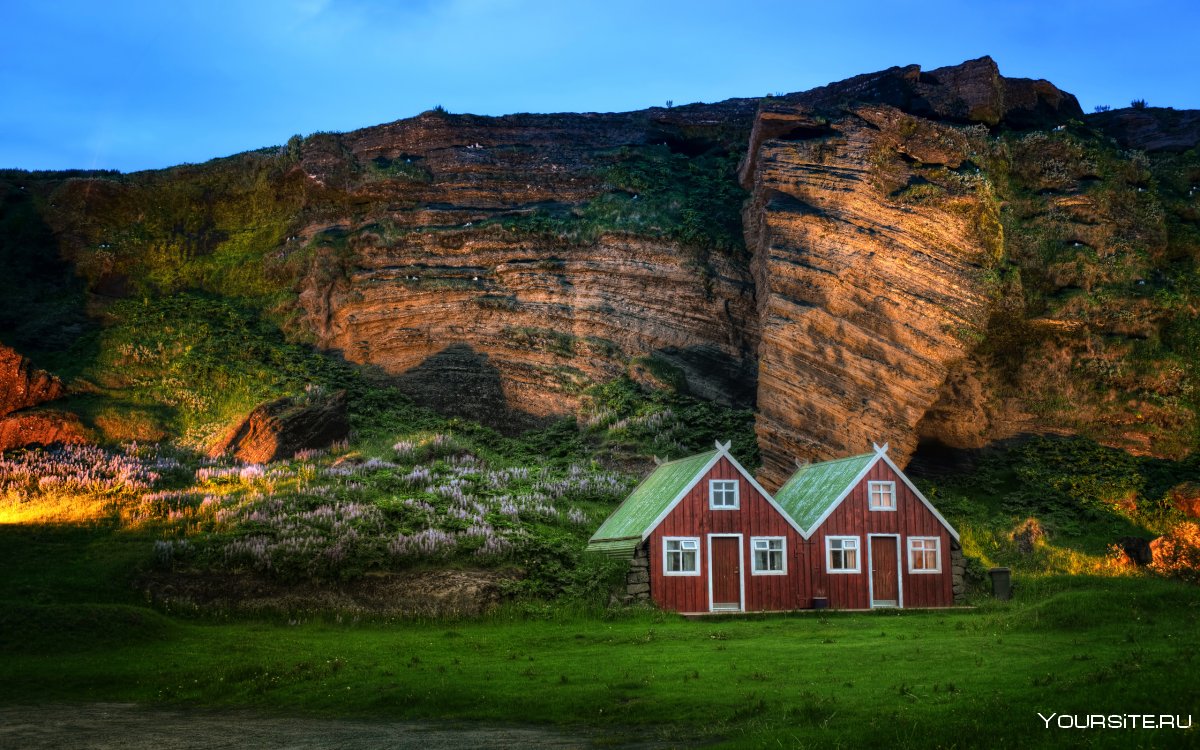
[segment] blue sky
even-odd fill
[[[1126,2],[1060,0],[972,2],[757,1],[591,0],[203,0],[0,0],[5,46],[0,62],[0,167],[146,169],[193,162],[284,142],[294,133],[349,130],[408,117],[439,104],[454,112],[501,114],[512,112],[613,111],[803,90],[865,72],[912,63],[931,69],[990,53],[1007,76],[1044,78],[1077,95],[1087,112],[1099,103],[1120,107],[1139,97],[1153,105],[1200,109],[1200,3],[1189,0]]]

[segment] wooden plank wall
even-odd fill
[[[802,538],[782,516],[741,475],[726,458],[721,458],[708,474],[689,492],[650,536],[649,543],[652,597],[660,607],[683,612],[709,612],[708,589],[708,533],[742,533],[742,567],[744,586],[743,608],[747,611],[800,609],[810,606],[808,558]],[[700,576],[663,576],[663,537],[700,537]],[[781,536],[786,538],[787,575],[752,575],[750,536]],[[708,496],[710,479],[737,479],[740,483],[740,508],[736,510],[710,510]]]
[[[810,538],[809,565],[813,572],[812,585],[817,592],[824,590],[833,608],[866,608],[870,607],[869,594],[868,533],[900,534],[900,574],[904,607],[937,607],[953,605],[952,575],[950,565],[950,536],[945,528],[886,463],[879,461]],[[856,574],[826,574],[825,543],[826,536],[860,536],[861,573]],[[934,536],[940,538],[941,574],[914,574],[908,572],[907,540],[909,536]],[[869,511],[868,506],[868,481],[892,481],[896,483],[897,511]]]

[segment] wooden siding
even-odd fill
[[[787,521],[733,466],[726,458],[722,457],[651,533],[649,541],[652,598],[661,607],[682,612],[708,612],[710,607],[708,580],[709,534],[741,534],[741,566],[744,588],[743,608],[747,611],[800,609],[810,606],[808,558],[802,538]],[[699,560],[700,576],[663,575],[663,537],[698,537],[700,541]],[[752,540],[754,536],[785,537],[787,575],[752,575]],[[735,479],[739,481],[739,510],[710,510],[709,505],[709,483],[710,479]]]
[[[879,461],[810,537],[809,562],[812,590],[825,593],[833,608],[869,608],[868,534],[899,534],[902,607],[940,607],[953,605],[952,572],[950,562],[950,536],[947,530],[885,462]],[[826,572],[826,536],[859,536],[860,573],[836,574]],[[908,540],[910,536],[938,537],[939,541],[941,574],[914,574],[909,572]],[[896,485],[896,511],[872,511],[868,509],[868,481],[894,481]]]

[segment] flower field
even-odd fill
[[[468,445],[445,433],[437,432],[399,440],[386,457],[367,457],[348,449],[302,452],[292,460],[263,465],[163,454],[157,449],[130,444],[122,450],[70,446],[14,453],[0,460],[0,518],[27,520],[110,521],[152,533],[154,562],[164,569],[206,571],[250,571],[285,578],[335,579],[429,563],[498,566],[512,562],[523,548],[557,536],[582,542],[632,486],[632,476],[573,463],[562,466],[497,465],[474,454]],[[74,507],[69,518],[48,508]]]

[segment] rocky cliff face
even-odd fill
[[[435,112],[354,133],[295,138],[285,147],[157,173],[30,179],[46,232],[87,283],[93,312],[103,314],[107,299],[196,289],[232,298],[282,322],[289,334],[386,373],[426,404],[514,429],[575,410],[585,387],[628,373],[726,403],[757,406],[764,481],[771,488],[790,472],[793,458],[827,458],[888,440],[902,461],[923,442],[971,448],[1023,431],[1078,431],[1145,453],[1187,452],[1196,436],[1196,258],[1200,256],[1195,113],[1131,110],[1084,117],[1075,99],[1045,81],[1004,78],[988,57],[944,69],[893,68],[799,94],[620,114],[473,116]]]
[[[988,150],[988,128],[962,128],[960,122],[1022,124],[1081,115],[1077,102],[1045,82],[1004,80],[990,59],[925,73],[914,67],[891,70],[765,104],[758,113],[741,179],[752,195],[744,219],[752,252],[761,330],[757,429],[764,456],[763,481],[775,487],[794,470],[794,458],[821,459],[867,450],[873,441],[890,441],[894,453],[905,458],[917,447],[918,425],[938,400],[952,365],[965,358],[985,332],[992,302],[985,280],[1002,255],[1003,239],[992,184],[980,170],[978,152]]]
[[[300,162],[309,179],[327,185],[350,179],[352,196],[367,206],[355,220],[331,225],[324,219],[304,226],[298,236],[319,244],[332,236],[343,243],[346,272],[325,280],[311,275],[300,298],[308,325],[322,347],[340,350],[351,361],[379,366],[425,402],[451,412],[516,426],[574,410],[581,388],[624,374],[634,360],[649,358],[681,374],[690,390],[705,398],[752,403],[756,330],[752,284],[744,258],[730,251],[685,246],[653,223],[664,208],[663,186],[619,173],[628,163],[670,172],[700,154],[720,155],[741,141],[729,136],[748,129],[755,105],[735,100],[726,104],[617,115],[462,117],[436,113],[343,137],[338,144],[305,144]]]
[[[992,261],[998,223],[981,224],[989,209],[983,187],[972,183],[968,172],[960,189],[937,200],[902,201],[907,186],[920,185],[898,156],[902,153],[931,167],[958,170],[970,154],[967,139],[951,128],[918,121],[891,107],[870,104],[828,123],[804,106],[781,105],[764,114],[774,126],[815,134],[801,139],[764,138],[755,155],[755,170],[746,176],[754,197],[747,209],[761,322],[757,427],[764,456],[763,480],[775,487],[793,470],[792,458],[821,458],[863,451],[874,441],[890,440],[898,455],[908,456],[916,446],[915,426],[935,401],[952,362],[963,357],[986,324],[988,301],[981,273]],[[862,167],[878,161],[897,175],[891,180]]]

